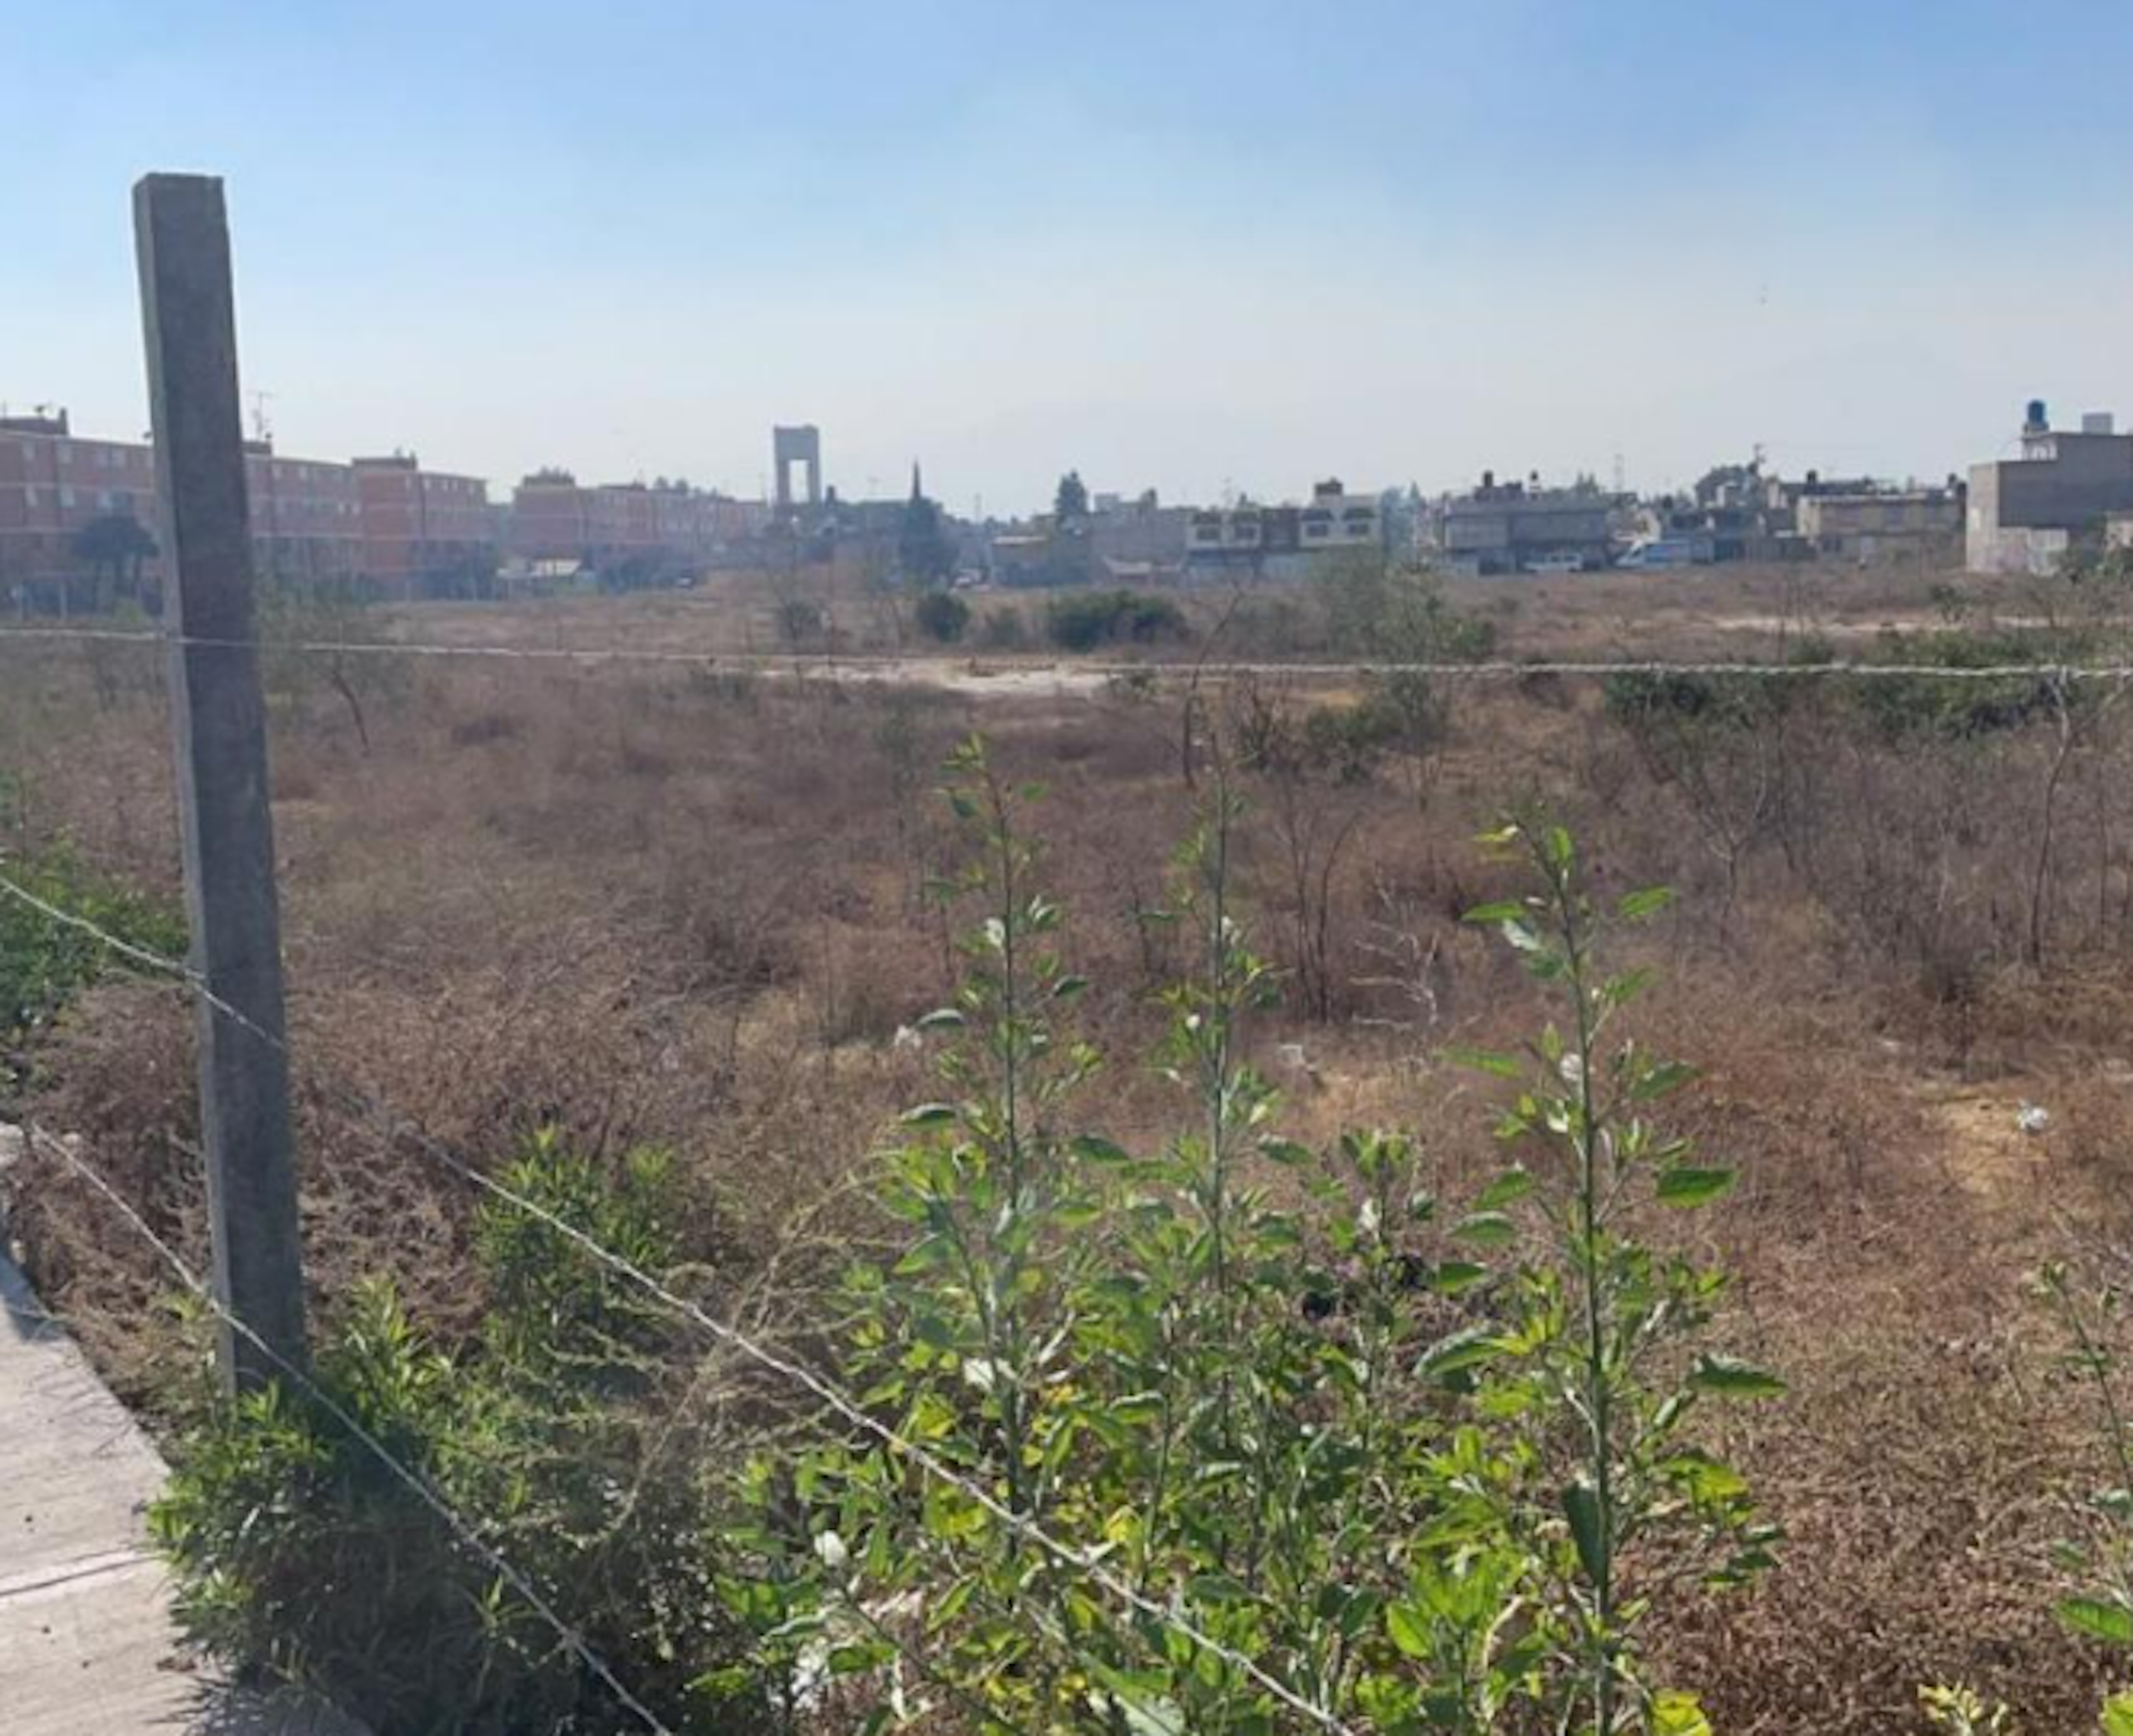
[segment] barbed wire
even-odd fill
[[[479,1189],[543,1224],[756,1365],[806,1391],[825,1407],[941,1485],[962,1495],[1018,1536],[1086,1580],[1124,1607],[1155,1622],[1233,1667],[1288,1708],[1334,1736],[1360,1736],[1360,1733],[1327,1709],[1313,1704],[1245,1653],[1211,1635],[1174,1609],[1157,1602],[1105,1566],[1097,1552],[1065,1542],[865,1408],[832,1381],[716,1316],[533,1199],[490,1176],[370,1093],[347,1084],[339,1093],[354,1112],[380,1124],[392,1139],[405,1141]],[[119,958],[161,974],[287,1056],[288,1044],[213,993],[190,965],[125,942],[77,912],[66,911],[0,873],[0,892],[111,946]]]
[[[1716,659],[1549,659],[1157,661],[1118,659],[1049,661],[931,654],[907,657],[878,653],[780,652],[635,647],[516,647],[401,641],[282,641],[190,637],[156,630],[0,627],[0,647],[12,642],[103,642],[313,656],[394,656],[576,664],[628,663],[686,667],[743,675],[796,672],[828,679],[904,675],[922,685],[927,670],[956,665],[971,678],[1051,676],[1061,680],[1194,680],[1287,676],[1319,679],[1401,675],[1482,681],[1631,676],[1788,680],[1900,679],[1960,681],[2052,680],[2071,681],[2133,681],[2133,664],[2021,661],[1964,666],[1833,660],[1773,662]]]
[[[330,1416],[441,1520],[455,1539],[481,1558],[540,1616],[565,1647],[614,1695],[619,1703],[656,1736],[675,1736],[672,1729],[623,1683],[583,1635],[560,1616],[526,1573],[516,1567],[438,1492],[431,1480],[398,1457],[300,1367],[286,1358],[224,1304],[185,1259],[97,1169],[61,1140],[31,1122],[25,1129],[31,1147],[51,1152],[105,1200],[170,1267],[185,1289],[274,1367],[283,1378]]]

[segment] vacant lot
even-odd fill
[[[1087,692],[845,683],[654,664],[284,656],[273,660],[274,777],[313,1272],[328,1313],[359,1273],[395,1273],[424,1317],[452,1331],[479,1305],[457,1278],[471,1203],[461,1183],[344,1107],[351,1081],[484,1163],[547,1125],[592,1153],[665,1145],[688,1177],[686,1243],[721,1308],[800,1335],[850,1247],[888,1233],[865,1190],[898,1111],[935,1094],[925,1044],[898,1035],[951,993],[960,965],[932,882],[959,858],[935,769],[958,738],[980,729],[1013,776],[1042,781],[1042,880],[1067,911],[1065,950],[1092,986],[1077,1017],[1110,1061],[1084,1116],[1120,1141],[1164,1127],[1173,1094],[1140,1059],[1162,1027],[1153,998],[1187,966],[1163,908],[1165,865],[1224,764],[1247,805],[1239,840],[1244,917],[1282,986],[1248,1032],[1299,1141],[1362,1123],[1411,1127],[1449,1197],[1490,1172],[1493,1087],[1440,1059],[1452,1046],[1511,1046],[1540,1017],[1533,985],[1461,912],[1514,887],[1470,841],[1509,810],[1543,809],[1577,833],[1604,889],[1671,884],[1682,902],[1638,942],[1658,978],[1635,1022],[1650,1044],[1702,1070],[1678,1115],[1745,1183],[1688,1232],[1736,1274],[1720,1335],[1789,1378],[1785,1401],[1738,1414],[1732,1446],[1788,1537],[1779,1569],[1749,1591],[1697,1606],[1660,1637],[1727,1731],[1865,1733],[1914,1727],[1919,1683],[1962,1679],[2012,1702],[2033,1731],[2087,1727],[2103,1670],[2050,1616],[2067,1503],[2102,1477],[2097,1431],[2025,1282],[2039,1262],[2126,1229],[2133,1081],[2133,711],[2046,691],[1906,687],[1881,699],[1834,681],[1659,691],[1547,677],[1433,688],[1402,728],[1343,729],[1370,695],[1357,683],[1091,684]],[[0,749],[18,843],[65,839],[99,869],[166,895],[177,885],[160,668],[136,647],[0,647]],[[1494,623],[1504,655],[1762,656],[1942,622],[1932,576],[1813,573],[1469,584],[1449,594],[1458,614]],[[161,988],[111,978],[31,1046],[28,1093],[197,1254],[201,1238],[186,1011]],[[62,1176],[32,1167],[15,1216],[41,1281],[128,1394],[154,1406],[173,1342],[158,1273]],[[779,596],[768,585],[650,601],[416,610],[362,631],[426,641],[731,653],[777,647]],[[1191,633],[1158,657],[1265,654],[1268,611],[1307,599],[1195,599]],[[892,600],[830,595],[823,617],[846,652],[916,647]]]

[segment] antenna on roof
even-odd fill
[[[267,405],[276,395],[267,391],[256,390],[253,394],[253,438],[262,445],[271,444],[272,432]]]

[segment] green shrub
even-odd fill
[[[827,620],[821,606],[810,599],[790,596],[779,601],[773,613],[778,639],[790,650],[796,650],[819,641],[826,633]]]
[[[1187,628],[1183,613],[1172,600],[1120,589],[1053,597],[1047,604],[1046,634],[1052,643],[1069,652],[1085,652],[1105,645],[1152,643],[1185,637]]]
[[[1028,632],[1022,611],[1011,607],[986,611],[978,620],[979,642],[986,649],[1005,651],[1025,649],[1028,642]]]
[[[74,995],[96,979],[112,963],[108,949],[84,929],[58,921],[12,896],[0,894],[0,1093],[17,1076],[25,1038],[58,1015]],[[0,847],[0,871],[37,898],[75,915],[128,944],[166,956],[183,956],[187,945],[185,922],[165,905],[91,869],[65,844],[17,854]]]
[[[1157,1065],[1185,1094],[1172,1135],[1140,1152],[1076,1128],[1100,1059],[1071,1030],[1078,993],[1014,791],[972,744],[955,761],[952,801],[975,834],[962,892],[980,904],[965,989],[929,1024],[951,1035],[941,1101],[911,1112],[883,1194],[907,1238],[853,1277],[845,1366],[878,1415],[960,1479],[921,1479],[900,1452],[843,1440],[806,1455],[792,1485],[806,1507],[808,1580],[782,1584],[781,1609],[839,1641],[831,1667],[884,1678],[896,1648],[868,1619],[900,1597],[923,1613],[909,1631],[940,1713],[955,1728],[1082,1733],[1306,1730],[1297,1702],[1375,1731],[1703,1729],[1693,1698],[1648,1681],[1634,1640],[1644,1609],[1688,1573],[1736,1581],[1764,1558],[1741,1480],[1686,1432],[1698,1402],[1777,1390],[1774,1379],[1727,1358],[1684,1354],[1719,1291],[1717,1277],[1631,1240],[1620,1212],[1634,1193],[1682,1207],[1715,1196],[1727,1178],[1652,1128],[1644,1109],[1686,1077],[1609,1032],[1635,982],[1597,973],[1600,917],[1577,887],[1567,838],[1543,832],[1536,898],[1493,913],[1572,1009],[1576,1036],[1536,1041],[1537,1075],[1505,1112],[1505,1134],[1543,1141],[1552,1161],[1509,1171],[1457,1210],[1430,1193],[1417,1142],[1399,1132],[1353,1131],[1318,1152],[1280,1137],[1277,1094],[1245,1060],[1247,1025],[1276,989],[1239,926],[1230,875],[1237,806],[1219,793],[1176,868],[1171,913],[1194,936],[1201,974],[1172,989]]]
[[[1917,665],[1922,672],[1916,677],[1893,676],[1843,682],[1842,691],[1860,716],[1885,739],[1928,734],[1950,739],[1972,739],[2020,728],[2034,719],[2052,716],[2056,708],[2054,680],[2048,676],[2019,676],[1993,679],[1933,679],[1932,670],[1979,670],[2055,661],[2074,648],[2024,631],[1987,631],[1957,628],[1922,634],[1883,634],[1874,653],[1876,662]]]
[[[953,644],[961,641],[970,621],[971,609],[967,601],[950,589],[933,589],[922,593],[914,608],[914,620],[921,632],[940,644]]]
[[[619,1679],[678,1733],[769,1729],[783,1687],[742,1667],[754,1637],[711,1581],[725,1556],[720,1516],[729,1483],[661,1445],[674,1329],[637,1288],[537,1214],[499,1204],[479,1214],[474,1246],[490,1307],[475,1340],[448,1350],[418,1329],[386,1285],[360,1287],[317,1355],[315,1385],[456,1510],[576,1628]],[[306,1683],[383,1736],[572,1732],[599,1736],[643,1728],[526,1601],[322,1404],[279,1384],[233,1402],[203,1394],[174,1454],[171,1482],[150,1515],[152,1533],[175,1572],[177,1618],[189,1639],[237,1669]],[[544,1136],[504,1176],[506,1185],[571,1227],[655,1272],[675,1257],[662,1224],[672,1184],[662,1160],[639,1154],[611,1177]]]

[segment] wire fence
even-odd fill
[[[971,674],[1050,674],[1085,680],[1215,680],[1284,676],[1325,680],[1400,675],[1481,682],[1639,676],[1807,681],[1881,680],[1991,682],[2020,680],[2116,683],[2133,680],[2133,663],[2032,660],[1968,665],[1851,661],[1834,657],[1777,661],[1748,659],[1455,659],[1137,660],[972,653],[946,647],[917,656],[880,653],[784,652],[635,647],[503,646],[397,640],[236,639],[191,637],[146,628],[0,628],[0,644],[99,643],[336,657],[394,657],[547,664],[670,666],[743,674],[793,672],[831,676],[915,676],[942,661],[967,667]]]
[[[1336,1714],[1308,1700],[1252,1658],[1128,1584],[1089,1551],[1064,1542],[874,1413],[833,1380],[715,1315],[558,1214],[468,1161],[376,1096],[344,1081],[335,1088],[345,1104],[460,1178],[562,1237],[666,1307],[761,1368],[800,1389],[933,1481],[965,1498],[1008,1529],[1122,1606],[1168,1628],[1241,1673],[1287,1707],[1335,1736],[1357,1736]],[[451,1526],[455,1534],[498,1569],[570,1647],[651,1729],[665,1734],[665,1726],[615,1679],[580,1635],[561,1620],[528,1580],[513,1568],[417,1474],[404,1465],[285,1359],[268,1350],[270,1359],[305,1392],[324,1402],[331,1414]],[[287,1056],[287,1044],[213,993],[189,964],[134,945],[0,873],[0,893],[100,943],[123,962],[182,987],[218,1017],[228,1019]],[[118,1209],[192,1292],[205,1298],[219,1318],[256,1348],[263,1348],[258,1335],[217,1302],[185,1263],[109,1183],[60,1142],[41,1141]]]
[[[636,1262],[468,1158],[376,1094],[348,1080],[329,1083],[334,1101],[454,1177],[558,1235],[675,1316],[866,1437],[927,1480],[958,1495],[1122,1610],[1153,1623],[1239,1673],[1281,1706],[1333,1736],[1358,1736],[1340,1716],[1172,1605],[1152,1598],[1109,1567],[1097,1552],[1066,1541],[901,1430],[811,1363],[722,1318]],[[1452,661],[1154,661],[973,657],[943,651],[941,657],[985,672],[1053,673],[1084,680],[1216,681],[1267,677],[1335,680],[1405,674],[1473,683],[1630,677],[1793,681],[1880,680],[2122,685],[2133,680],[2133,664],[2025,661],[1964,667],[1899,662],[1551,659]],[[624,1710],[656,1736],[670,1736],[669,1726],[615,1671],[542,1588],[418,1470],[406,1463],[310,1377],[268,1347],[94,1163],[65,1141],[32,1124],[27,1137],[95,1192],[191,1295],[339,1426],[445,1525],[458,1544],[489,1566]],[[0,627],[0,651],[75,644],[547,665],[627,665],[832,679],[909,675],[912,661],[894,656],[686,651],[657,647],[474,645],[404,641],[218,639],[126,628]],[[0,871],[0,895],[90,940],[132,970],[171,983],[208,1012],[288,1054],[287,1044],[215,993],[190,963],[144,948]]]

